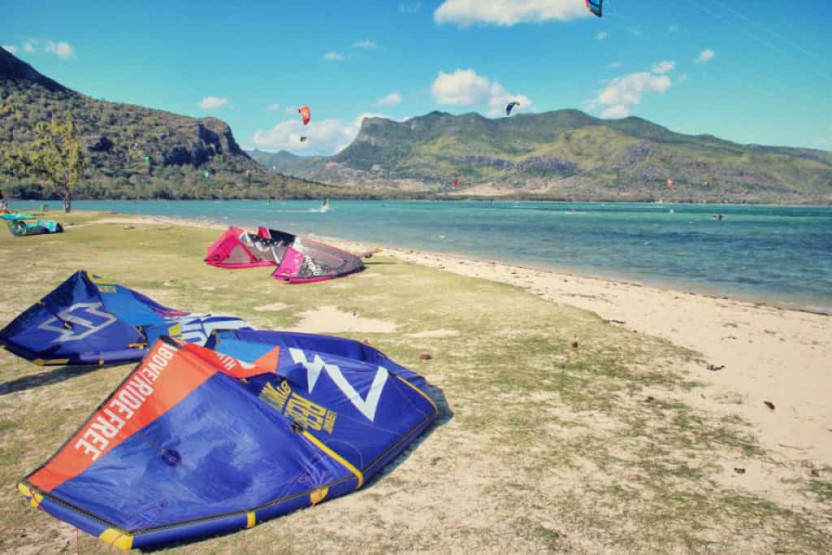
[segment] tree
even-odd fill
[[[3,148],[0,148],[0,173],[9,172],[7,173],[12,173],[12,169],[15,163],[13,156],[10,152]],[[7,116],[11,116],[12,112],[12,108],[10,104],[6,105],[0,106],[0,119],[4,118]],[[2,188],[0,188],[0,197],[4,197]]]
[[[42,122],[37,124],[35,130],[37,137],[30,150],[19,149],[14,156],[28,172],[47,180],[63,199],[65,212],[71,212],[72,189],[77,183],[83,172],[86,162],[80,142],[78,132],[71,114],[67,113],[66,120],[62,123],[53,118],[49,124]]]

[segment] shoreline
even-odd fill
[[[464,261],[485,263],[505,266],[526,271],[546,273],[578,279],[590,279],[599,281],[629,285],[635,287],[645,287],[668,292],[681,293],[719,300],[726,300],[744,303],[759,307],[767,307],[780,310],[802,312],[822,316],[832,316],[832,309],[812,308],[801,305],[790,305],[774,298],[749,296],[748,298],[726,294],[704,292],[686,288],[681,282],[675,283],[669,280],[664,284],[653,283],[621,276],[586,273],[570,268],[549,267],[517,263],[501,260],[407,247],[385,247],[359,241],[353,241],[329,236],[315,235],[309,237],[329,243],[355,245],[354,251],[362,251],[377,247],[383,250],[407,252],[411,251],[429,255]]]
[[[701,360],[684,366],[682,371],[687,377],[706,386],[687,401],[705,410],[719,415],[736,415],[751,423],[763,446],[791,461],[809,461],[832,466],[832,404],[828,403],[827,393],[832,385],[832,318],[829,314],[653,286],[590,276],[584,276],[448,254],[385,246],[380,254],[400,261],[519,287],[543,299],[589,311],[611,325],[660,338],[700,354]],[[168,217],[118,214],[97,223],[176,225],[222,230],[228,225]],[[316,238],[353,252],[366,251],[374,246],[366,243],[316,236]],[[591,342],[592,338],[575,338],[581,342]],[[776,409],[770,409],[766,403],[773,403]]]
[[[813,203],[792,203],[788,204],[744,202],[709,202],[626,200],[611,199],[607,200],[577,200],[514,198],[498,196],[493,197],[483,196],[474,196],[463,198],[452,196],[440,198],[425,198],[421,199],[393,198],[386,199],[346,197],[342,198],[329,195],[328,197],[312,198],[271,199],[276,202],[293,202],[298,201],[317,202],[327,198],[341,202],[444,202],[492,202],[575,204],[639,204],[656,205],[739,207],[745,206],[766,207],[808,207],[825,208],[832,207],[832,199],[823,204]],[[198,198],[159,199],[143,198],[138,199],[126,198],[72,198],[73,202],[169,202],[263,202],[267,197],[263,198],[231,198],[227,199],[207,198]],[[62,199],[49,199],[43,200],[11,198],[9,202],[22,203],[30,202],[41,204],[53,202],[62,203]]]
[[[832,466],[832,404],[828,403],[828,392],[832,386],[832,319],[829,315],[806,311],[600,278],[579,276],[448,255],[432,254],[406,249],[384,249],[383,254],[405,261],[459,274],[514,285],[547,300],[589,311],[611,325],[661,338],[700,354],[702,361],[684,367],[686,376],[706,386],[704,392],[696,392],[688,401],[712,413],[738,415],[752,424],[763,446],[793,461],[813,461]],[[768,408],[766,402],[774,403],[774,410]]]
[[[310,238],[342,246],[347,244],[346,250],[357,252],[365,252],[377,248],[384,251],[406,253],[410,252],[462,261],[504,266],[525,271],[544,273],[578,279],[596,280],[601,282],[621,284],[636,287],[644,287],[666,292],[698,296],[715,300],[733,301],[759,307],[798,312],[821,316],[832,316],[832,310],[807,308],[809,307],[785,304],[777,299],[767,297],[745,298],[728,294],[710,293],[687,288],[682,284],[669,282],[665,285],[619,276],[586,273],[567,268],[541,266],[518,263],[496,259],[482,258],[458,254],[411,247],[385,246],[359,241],[324,235],[312,234]],[[146,223],[156,223],[160,225],[184,225],[206,229],[224,230],[233,224],[220,223],[209,220],[196,220],[179,217],[135,214],[112,212],[108,213],[119,218],[105,218],[97,223],[134,223],[140,221]],[[135,222],[130,218],[136,218]]]
[[[550,265],[545,262],[525,261],[514,261],[501,258],[488,258],[484,256],[452,253],[416,246],[387,245],[360,240],[346,239],[325,234],[299,233],[310,237],[332,242],[349,242],[362,245],[361,250],[365,250],[369,247],[379,247],[392,250],[413,250],[435,255],[497,263],[532,271],[542,271],[579,278],[589,278],[653,288],[669,291],[689,293],[712,298],[735,300],[759,306],[768,306],[786,310],[792,310],[822,315],[832,315],[832,299],[828,300],[821,296],[806,294],[783,292],[778,297],[778,291],[758,292],[737,286],[733,288],[727,287],[719,287],[709,284],[681,280],[676,276],[661,277],[653,279],[649,276],[630,275],[614,269],[590,268]],[[232,222],[221,222],[207,217],[203,219],[192,219],[187,217],[95,210],[126,218],[133,217],[147,218],[170,223],[181,222],[213,229],[226,229]]]

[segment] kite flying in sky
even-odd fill
[[[586,5],[588,10],[599,18],[602,17],[602,10],[603,0],[586,0]]]
[[[301,115],[304,128],[308,125],[311,119],[311,112],[308,106],[304,105],[297,110]],[[304,142],[308,139],[305,135],[300,138],[300,142]]]

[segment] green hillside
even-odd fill
[[[28,146],[34,139],[34,128],[37,123],[71,114],[79,128],[88,163],[87,171],[74,193],[75,198],[254,198],[270,196],[321,196],[332,194],[331,188],[268,172],[241,150],[234,138],[230,127],[223,121],[213,118],[196,119],[149,108],[94,99],[67,88],[38,72],[0,47],[0,151]],[[0,184],[7,194],[19,198],[49,198],[53,193],[49,187],[28,175],[12,174],[8,168],[0,166]]]
[[[454,115],[438,112],[400,122],[379,118],[365,118],[358,136],[348,148],[329,158],[271,162],[278,170],[325,183],[359,186],[391,186],[451,193],[454,179],[461,178],[457,194],[581,200],[655,200],[729,202],[832,203],[832,153],[817,150],[737,144],[706,135],[694,136],[679,134],[637,117],[614,120],[601,120],[576,110],[562,110],[538,114],[521,114],[510,118],[488,119],[476,114]],[[676,183],[673,189],[668,187],[668,177]]]

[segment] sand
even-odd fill
[[[371,333],[393,333],[396,329],[396,324],[381,320],[363,317],[355,312],[345,312],[333,306],[322,306],[315,310],[299,313],[300,321],[297,326],[288,330],[309,333],[324,333],[322,334],[348,332]]]
[[[405,249],[384,248],[383,255],[456,273],[516,285],[544,298],[594,312],[613,325],[663,338],[701,354],[703,361],[689,369],[692,378],[708,385],[704,392],[697,392],[695,402],[702,408],[718,414],[734,413],[753,424],[758,431],[758,438],[764,446],[792,460],[807,460],[832,466],[832,363],[832,316],[621,282]],[[367,246],[346,244],[348,248],[359,250]]]

